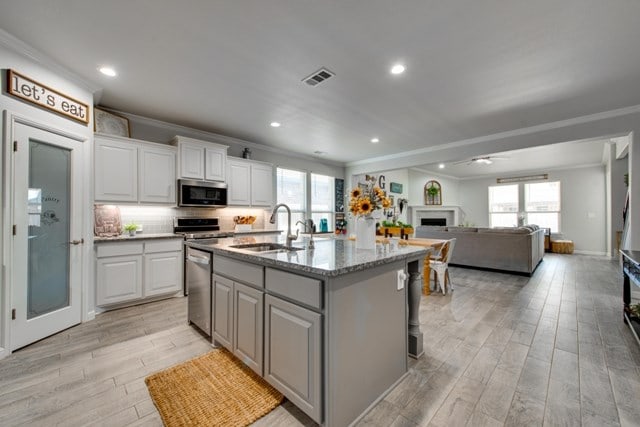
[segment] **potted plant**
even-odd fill
[[[136,233],[136,231],[138,227],[136,224],[130,223],[131,224],[127,224],[123,227],[126,232],[128,232],[129,236],[133,237]]]

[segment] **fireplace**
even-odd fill
[[[447,219],[445,218],[421,218],[420,221],[420,225],[423,226],[446,226],[447,224]]]

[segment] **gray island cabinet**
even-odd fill
[[[428,250],[417,247],[400,247],[392,251],[379,247],[377,251],[356,250],[352,241],[328,239],[316,241],[314,250],[303,249],[304,241],[293,242],[301,250],[280,252],[253,252],[232,246],[246,243],[246,239],[230,238],[192,241],[185,244],[213,253],[212,300],[212,340],[226,347],[248,366],[264,378],[316,422],[328,426],[346,426],[359,419],[406,375],[408,368],[407,356],[421,352],[422,335],[419,331],[415,301],[410,301],[408,288],[417,289],[419,305],[422,261]],[[251,238],[254,242],[277,242],[279,237],[266,236]],[[409,319],[410,304],[415,304]]]

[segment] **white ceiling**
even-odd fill
[[[603,157],[605,146],[611,140],[595,140],[591,141],[568,142],[525,149],[508,151],[499,153],[486,153],[492,160],[492,164],[473,163],[465,162],[457,164],[450,162],[444,164],[444,168],[440,169],[438,164],[428,164],[414,167],[418,170],[460,179],[470,179],[487,175],[507,177],[516,176],[522,176],[529,172],[547,172],[556,169],[563,169],[599,165],[603,163]]]
[[[636,46],[640,37],[640,1],[550,0],[511,2],[500,0],[408,0],[400,2],[385,0],[268,0],[183,0],[0,0],[0,28],[55,59],[83,78],[102,88],[99,104],[111,108],[305,154],[320,150],[328,153],[325,158],[343,163],[392,154],[640,104],[640,57]],[[337,75],[315,88],[300,81],[323,65]],[[110,80],[95,70],[101,63],[116,66],[120,76]],[[399,60],[408,68],[401,76],[389,75],[389,67]],[[277,120],[283,125],[275,130],[268,124]],[[369,142],[374,135],[382,140],[377,145]]]

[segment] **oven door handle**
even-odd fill
[[[187,260],[194,263],[208,266],[210,262],[210,260],[209,258],[199,257],[195,257],[191,255],[187,255]]]

